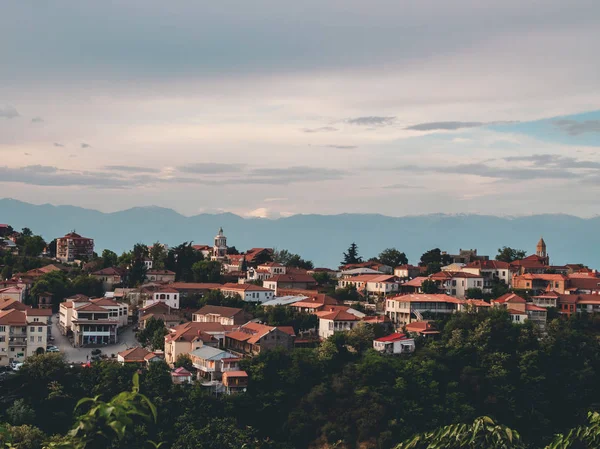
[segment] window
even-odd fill
[[[42,337],[40,336],[38,336],[38,343],[41,343],[42,341]]]
[[[38,327],[38,332],[42,332],[42,327]]]
[[[33,343],[34,341],[34,336],[30,336],[30,342]]]
[[[10,349],[11,352],[14,352],[15,350],[14,346],[13,348],[12,346]]]
[[[30,327],[30,332],[35,332],[35,327]]]
[[[6,330],[5,326],[0,326],[0,332],[5,332]]]
[[[39,318],[34,318],[33,321],[35,322],[39,322]]]

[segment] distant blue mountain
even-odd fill
[[[394,247],[406,253],[412,263],[416,263],[425,250],[437,247],[454,254],[461,248],[477,248],[480,254],[487,254],[493,258],[500,246],[509,246],[533,252],[541,235],[545,238],[552,264],[583,263],[591,267],[599,266],[600,235],[598,229],[600,218],[584,219],[567,215],[538,215],[512,218],[480,215],[433,215],[394,217],[373,214],[299,215],[274,220],[242,217],[230,213],[218,214],[203,214],[187,217],[169,209],[157,207],[139,207],[112,213],[108,213],[72,206],[34,205],[11,199],[0,199],[0,223],[8,223],[17,229],[28,227],[49,241],[74,229],[82,235],[95,239],[97,253],[107,247],[118,253],[131,248],[138,242],[149,244],[158,241],[173,246],[185,241],[210,245],[219,227],[223,227],[230,246],[243,250],[253,247],[272,247],[289,250],[313,261],[316,266],[337,267],[344,252],[353,241],[358,244],[360,253],[365,259],[377,255],[385,248]]]

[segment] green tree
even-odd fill
[[[165,342],[164,338],[168,333],[168,332],[165,327],[160,329],[156,329],[156,331],[152,334],[151,341],[151,345],[153,350],[164,350]]]
[[[496,423],[491,418],[484,416],[478,418],[471,424],[453,424],[445,426],[433,431],[417,435],[406,441],[398,445],[395,449],[520,449],[525,447],[521,442],[520,436],[518,432],[507,427]]]
[[[16,425],[33,424],[35,421],[35,412],[31,406],[26,403],[24,399],[18,399],[6,410],[6,414],[10,423]]]
[[[0,273],[0,279],[6,280],[4,279],[10,279],[12,276],[12,267],[6,264]]]
[[[30,228],[26,227],[23,227],[21,233],[23,237],[29,237],[33,236],[33,233]]]
[[[348,249],[347,252],[344,252],[343,257],[342,265],[346,265],[353,264],[362,263],[363,259],[358,254],[358,248],[357,244],[353,242]]]
[[[42,449],[43,445],[47,438],[46,434],[37,427],[29,425],[21,425],[17,426],[7,425],[4,434],[0,433],[0,445],[3,447],[19,449]]]
[[[35,235],[37,236],[25,236],[22,251],[23,255],[35,257],[40,255],[43,251],[46,246],[46,243],[41,236]]]
[[[37,298],[42,294],[48,292],[52,294],[53,303],[56,307],[64,298],[70,294],[70,284],[69,280],[64,272],[59,270],[57,270],[45,274],[39,277],[38,279],[33,285],[30,291],[30,297]]]
[[[118,263],[118,255],[114,252],[108,249],[104,249],[101,256],[102,260],[102,268],[116,267]]]
[[[140,343],[143,347],[150,345],[153,337],[157,330],[166,330],[165,324],[162,319],[157,319],[151,316],[146,322],[144,329],[143,329],[137,333],[136,338]]]
[[[497,261],[501,261],[509,263],[518,260],[523,259],[526,255],[526,251],[522,250],[514,249],[513,248],[504,246],[504,247],[498,249],[498,253],[495,258]]]
[[[208,283],[217,283],[221,281],[221,277],[222,265],[217,261],[203,261],[205,260],[194,263],[192,267],[193,279],[195,282]]]
[[[302,259],[298,254],[291,253],[291,252],[285,249],[274,251],[272,258],[274,262],[279,263],[287,267],[291,267],[300,268],[308,270],[314,268],[313,263],[310,261]]]
[[[155,242],[150,249],[149,254],[150,258],[153,262],[152,269],[164,269],[168,254],[166,249],[164,245],[160,244],[159,242]]]
[[[434,294],[439,293],[439,290],[437,285],[433,280],[427,279],[425,280],[424,280],[421,286],[421,289],[423,293],[430,294]]]
[[[427,274],[433,274],[437,272],[441,271],[441,267],[447,265],[452,261],[449,255],[443,254],[439,248],[435,248],[426,252],[422,255],[420,260],[419,265],[423,267],[427,267]]]
[[[71,294],[83,294],[89,297],[99,297],[103,296],[104,292],[102,281],[91,276],[82,274],[74,278],[71,284]]]
[[[49,242],[47,246],[49,256],[53,258],[56,257],[57,245],[57,239],[54,239]]]
[[[192,371],[194,368],[192,362],[192,358],[188,355],[190,354],[182,353],[177,356],[177,357],[174,363],[175,368],[176,367],[182,367],[188,370],[188,371]]]
[[[364,297],[361,296],[354,285],[349,285],[349,286],[341,288],[336,289],[334,293],[331,296],[340,301],[350,301],[354,302],[364,300]]]
[[[484,295],[482,289],[480,288],[468,288],[466,292],[466,298],[469,299],[483,299]]]
[[[379,254],[378,259],[380,263],[393,267],[404,265],[408,264],[408,259],[405,253],[400,251],[395,248],[387,248]]]
[[[166,269],[170,270],[176,273],[176,280],[184,282],[193,282],[194,278],[194,274],[192,268],[194,264],[203,260],[202,252],[194,250],[191,242],[183,242],[183,243],[169,250],[165,264]]]

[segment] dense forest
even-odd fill
[[[589,316],[549,322],[545,336],[530,324],[514,325],[504,311],[494,310],[475,314],[459,313],[440,324],[442,335],[438,341],[419,341],[416,353],[405,357],[383,356],[370,349],[374,329],[367,325],[350,334],[336,334],[314,349],[297,349],[289,353],[272,350],[244,363],[250,377],[249,391],[237,395],[218,397],[201,385],[172,385],[167,365],[154,363],[148,370],[140,370],[139,389],[157,409],[156,423],[147,414],[135,415],[121,438],[94,436],[86,447],[147,448],[151,441],[174,449],[259,447],[284,449],[318,447],[363,448],[392,448],[418,434],[456,423],[474,423],[479,416],[506,426],[521,437],[514,444],[494,447],[543,448],[554,439],[554,435],[586,423],[590,412],[600,408],[600,349],[596,335],[599,325],[597,320]],[[130,391],[137,368],[109,362],[94,363],[91,367],[69,366],[57,355],[48,354],[29,358],[19,372],[4,377],[0,385],[2,421],[7,423],[3,438],[11,438],[18,448],[37,448],[44,444],[64,442],[75,422],[81,431],[86,428],[77,418],[85,417],[95,403],[84,403],[72,412],[83,397],[97,397],[97,401],[107,401],[122,392]],[[420,442],[407,447],[493,447],[489,445],[424,445]]]

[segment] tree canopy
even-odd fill
[[[377,259],[378,259],[380,263],[393,267],[395,267],[408,264],[408,259],[405,253],[400,251],[395,248],[387,248],[380,253]]]
[[[498,253],[495,258],[497,261],[501,261],[509,263],[518,260],[523,259],[526,255],[526,251],[504,246],[504,247],[498,249]]]
[[[363,259],[359,256],[357,244],[353,242],[350,246],[347,251],[343,253],[343,259],[341,263],[343,265],[362,263]]]

